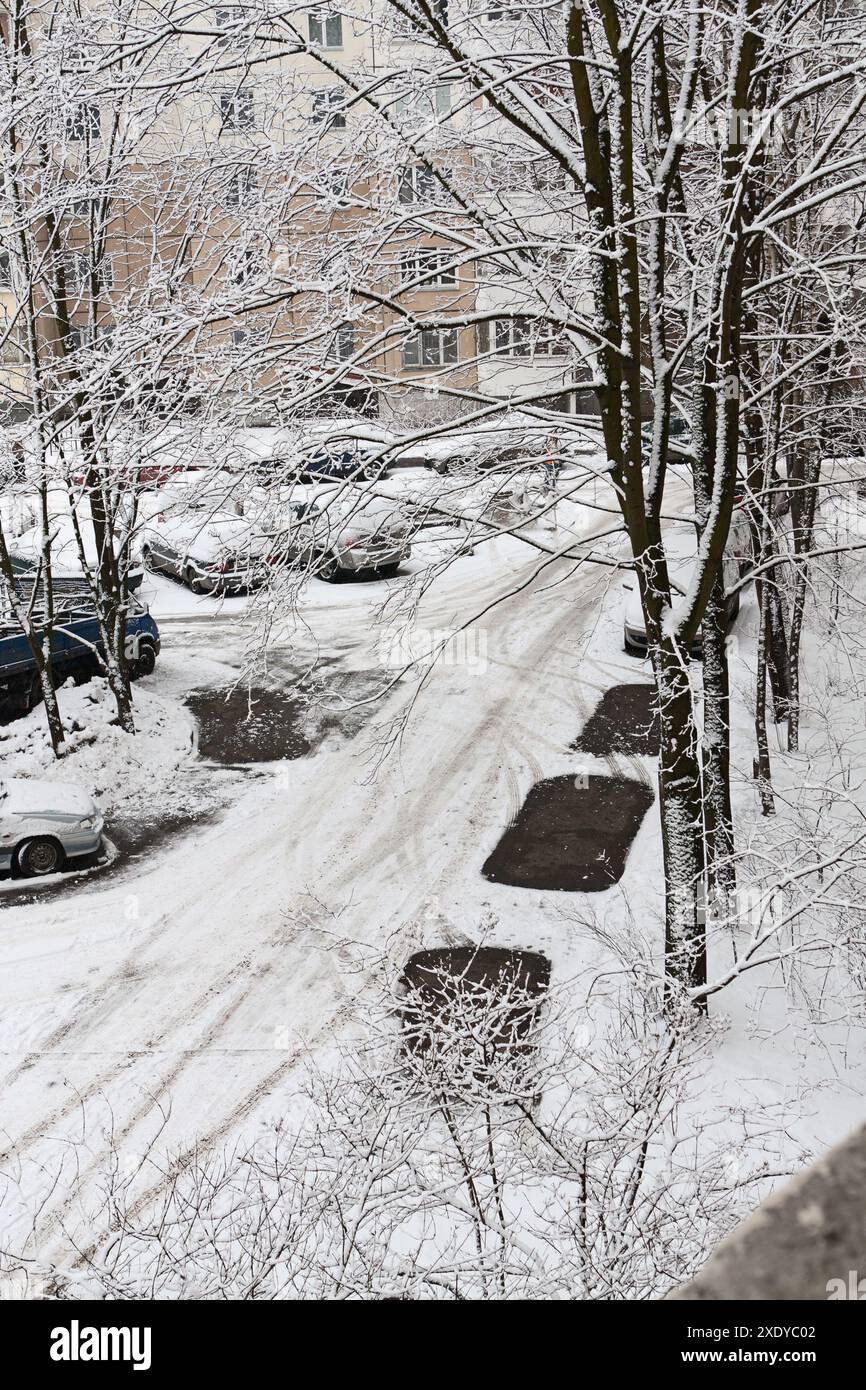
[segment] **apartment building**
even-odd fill
[[[63,385],[71,365],[96,386],[133,380],[158,396],[217,383],[225,397],[258,402],[262,413],[349,406],[410,424],[456,418],[485,400],[542,400],[573,408],[578,370],[573,339],[545,315],[566,283],[575,305],[575,197],[560,172],[518,145],[483,102],[455,81],[441,55],[380,0],[287,10],[261,1],[167,16],[143,6],[139,32],[113,35],[108,16],[96,39],[97,6],[89,14],[67,5],[34,9],[28,38],[33,60],[56,76],[56,92],[19,135],[21,156],[5,189],[0,261],[3,355],[0,382],[7,404],[26,411],[32,392],[33,320],[42,355],[39,373]],[[478,20],[508,40],[520,18],[485,3]],[[21,53],[7,16],[0,19],[8,54]]]

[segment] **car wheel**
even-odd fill
[[[200,595],[204,592],[200,579],[196,575],[194,569],[189,565],[184,572],[184,580],[187,585],[193,594]]]
[[[156,652],[151,643],[145,643],[140,646],[138,658],[129,664],[129,674],[131,679],[138,679],[150,675],[156,667]]]
[[[36,837],[21,844],[17,849],[15,855],[15,863],[20,873],[27,877],[47,876],[58,871],[63,867],[64,855],[61,845],[55,840],[48,837]]]
[[[396,576],[399,569],[399,562],[393,562],[379,567],[377,572],[380,577],[389,578]]]
[[[332,555],[327,555],[321,560],[319,571],[319,577],[325,581],[331,583],[335,583],[341,580],[343,571],[336,556]]]
[[[41,702],[43,695],[41,681],[37,673],[32,679],[24,692],[22,702],[24,713],[30,713]]]

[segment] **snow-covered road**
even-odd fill
[[[437,665],[419,693],[399,743],[373,775],[374,731],[295,762],[243,794],[217,823],[180,839],[144,870],[62,896],[4,908],[0,1008],[2,1015],[5,1169],[28,1153],[48,1159],[63,1139],[83,1140],[95,1173],[103,1163],[108,1116],[120,1154],[141,1153],[162,1106],[171,1111],[164,1139],[182,1149],[198,1138],[229,1136],[256,1117],[280,1115],[288,1103],[297,1061],[307,1046],[323,1039],[359,988],[365,969],[383,951],[398,962],[421,944],[476,937],[487,903],[496,913],[503,942],[549,948],[556,917],[544,917],[542,896],[488,884],[479,868],[533,781],[565,758],[565,748],[599,694],[590,687],[579,710],[581,637],[598,618],[613,571],[559,561],[540,570],[540,556],[507,541],[507,563],[460,561],[464,576],[423,599],[418,619],[436,629],[465,620],[481,607],[479,662]],[[320,610],[313,625],[318,646],[361,666],[374,660],[371,632],[347,611],[359,607],[357,592]],[[170,643],[188,654],[190,672],[205,649],[222,658],[242,641],[239,624],[226,617],[213,624],[173,625]],[[376,719],[396,713],[408,692],[407,680]],[[64,1204],[56,1195],[44,1219],[55,1229]]]

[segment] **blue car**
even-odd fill
[[[374,451],[355,443],[352,447],[344,447],[339,444],[318,447],[305,457],[298,472],[298,480],[305,483],[325,481],[353,481],[375,480],[387,472],[387,465],[380,461],[377,465],[367,463],[364,455]]]
[[[99,672],[99,660],[104,654],[97,618],[86,596],[73,591],[56,596],[57,607],[51,639],[52,667],[55,683],[59,684],[71,676],[79,681]],[[28,713],[42,698],[41,685],[29,641],[10,611],[0,617],[0,712],[7,716]],[[131,598],[126,623],[126,657],[131,678],[136,679],[153,671],[160,648],[159,630],[146,605],[136,598]]]

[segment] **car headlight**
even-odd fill
[[[86,830],[91,830],[95,828],[96,822],[96,816],[89,816],[82,819],[78,822],[78,828]]]

